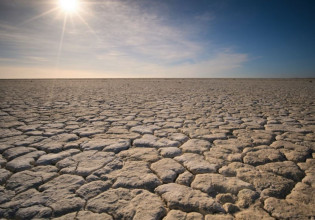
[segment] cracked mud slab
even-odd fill
[[[0,80],[0,219],[107,219],[182,220],[195,219],[199,220],[222,219],[315,219],[315,133],[315,85],[307,79],[293,80],[281,79],[141,79],[101,79],[97,80]]]

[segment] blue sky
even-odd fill
[[[0,0],[0,78],[66,78],[141,77],[257,77],[315,77],[315,0],[276,0],[272,1],[260,0],[120,0],[77,0],[80,7],[73,13],[67,13],[60,8],[59,0]]]

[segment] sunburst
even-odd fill
[[[62,10],[66,13],[76,13],[78,11],[79,7],[79,1],[77,0],[59,0],[59,5]]]
[[[77,17],[89,30],[98,40],[100,40],[99,36],[97,36],[96,32],[94,30],[84,18],[81,14],[87,14],[87,7],[85,7],[86,5],[103,4],[98,1],[91,1],[87,2],[84,0],[52,0],[56,3],[54,3],[54,7],[21,23],[20,24],[21,26],[26,24],[30,22],[32,22],[57,11],[58,11],[63,14],[63,21],[61,33],[59,41],[59,45],[57,53],[56,68],[58,69],[60,58],[62,52],[62,48],[64,44],[64,37],[66,33],[67,23],[70,17],[72,21],[72,18]]]

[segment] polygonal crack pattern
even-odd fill
[[[315,216],[315,161],[314,157],[315,141],[315,87],[311,81],[304,79],[294,80],[266,79],[104,79],[92,80],[0,80],[0,219],[135,219],[156,220],[195,219],[199,220],[222,219],[311,219]]]

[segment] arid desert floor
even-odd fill
[[[114,79],[70,80],[0,80],[0,219],[28,219],[39,218],[62,219],[144,219],[184,220],[241,219],[315,219],[315,79]]]

